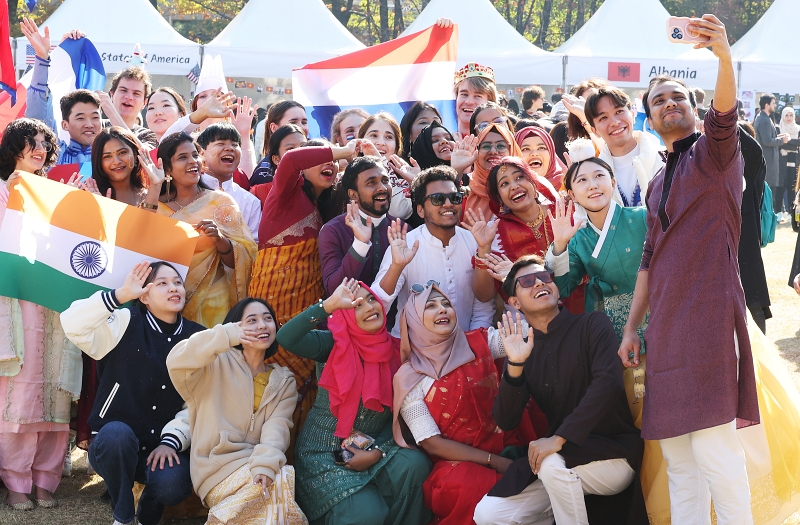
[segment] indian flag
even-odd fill
[[[25,173],[10,192],[7,208],[0,224],[0,295],[29,301],[59,312],[63,311],[75,300],[88,297],[96,291],[120,288],[133,265],[144,260],[170,262],[185,279],[199,234],[189,224],[153,213],[31,174]]]

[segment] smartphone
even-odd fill
[[[669,17],[667,21],[667,31],[668,39],[674,43],[680,43],[691,44],[708,41],[707,37],[701,35],[693,36],[688,32],[687,27],[693,19],[689,17]]]
[[[339,465],[343,465],[346,464],[345,458],[343,456],[344,449],[339,449],[332,452],[334,459],[335,464]]]

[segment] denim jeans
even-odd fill
[[[142,451],[137,438],[129,426],[120,422],[109,422],[95,435],[88,452],[89,462],[98,474],[103,477],[111,497],[114,519],[122,523],[128,523],[134,520],[135,513],[132,488],[135,481],[146,485],[139,502],[138,518],[141,525],[156,525],[161,519],[165,506],[177,505],[192,494],[188,453],[178,453],[180,464],[175,464],[171,467],[166,462],[163,471],[157,467],[155,471],[145,465],[149,452]]]

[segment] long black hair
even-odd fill
[[[110,188],[112,199],[116,199],[116,192],[102,166],[103,150],[107,143],[115,139],[119,141],[125,146],[131,149],[133,160],[129,181],[130,188],[135,194],[143,191],[145,187],[145,175],[142,170],[138,157],[140,149],[135,136],[128,129],[117,126],[112,126],[102,130],[96,137],[92,146],[92,177],[96,183],[101,195],[105,195]]]
[[[241,321],[245,310],[247,306],[255,302],[259,303],[265,306],[268,310],[276,324],[276,334],[279,327],[276,314],[272,306],[264,299],[252,297],[247,297],[236,303],[226,315],[222,324],[237,323]],[[264,360],[272,357],[277,351],[279,346],[276,339],[267,349],[265,353]],[[243,350],[242,344],[233,347],[239,350]]]
[[[408,162],[409,154],[412,148],[413,141],[411,140],[412,128],[420,113],[424,111],[431,111],[435,113],[441,122],[442,118],[438,109],[434,106],[424,101],[418,101],[406,111],[400,123],[400,128],[402,139],[402,146],[403,158]]]
[[[164,138],[161,142],[158,149],[158,158],[162,160],[163,166],[165,173],[171,172],[172,166],[171,160],[180,145],[186,142],[191,142],[197,149],[197,146],[192,136],[185,132],[176,132]],[[202,176],[198,182],[198,187],[202,189],[213,189],[203,182]],[[167,195],[168,184],[162,185],[160,195]],[[170,192],[177,191],[173,185],[170,189]]]

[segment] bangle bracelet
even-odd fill
[[[491,465],[491,461],[492,455],[490,452],[487,460],[487,466],[489,466]]]
[[[217,250],[220,255],[226,255],[230,254],[233,250],[233,246],[232,242],[228,239],[229,244],[230,246],[228,250],[224,252],[223,252],[218,249]]]
[[[506,362],[508,366],[524,367],[525,363],[526,362],[515,362],[508,360]]]
[[[138,204],[138,208],[152,210],[157,210],[159,205],[155,204],[150,204],[143,201]]]

